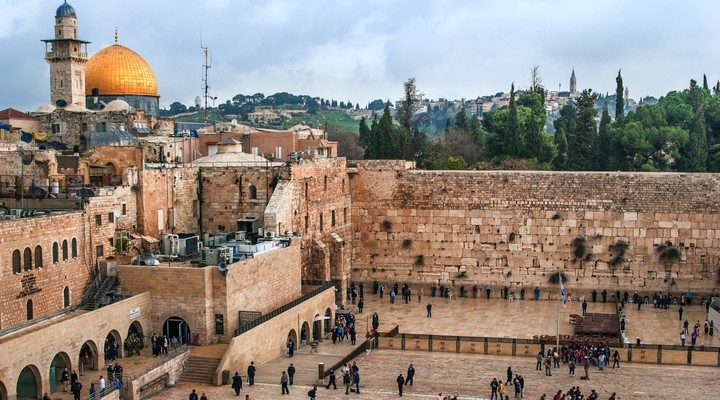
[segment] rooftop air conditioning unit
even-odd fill
[[[235,232],[235,240],[238,241],[244,241],[246,238],[246,232],[244,231],[239,231]]]

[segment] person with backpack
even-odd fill
[[[316,398],[317,386],[312,386],[314,387],[310,390],[309,390],[307,394],[309,398],[309,400],[316,400]]]

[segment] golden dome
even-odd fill
[[[99,89],[100,96],[120,95],[134,95],[159,97],[157,90],[157,83],[154,72],[146,61],[134,51],[119,44],[114,44],[99,51],[90,58],[86,65],[86,95],[91,97],[93,88]]]

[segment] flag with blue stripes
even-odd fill
[[[559,273],[560,290],[561,300],[564,306],[566,306],[566,296],[562,278],[562,275],[560,274]]]

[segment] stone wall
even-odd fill
[[[137,322],[144,330],[149,323],[152,310],[151,298],[149,294],[142,294],[104,307],[92,312],[78,311],[0,336],[0,351],[4,354],[3,361],[0,365],[0,384],[7,389],[8,398],[14,398],[18,376],[24,367],[29,367],[35,373],[39,388],[38,393],[49,392],[50,385],[48,372],[56,356],[62,358],[67,364],[69,370],[78,370],[82,347],[87,344],[92,350],[93,354],[90,365],[85,365],[83,370],[103,371],[106,366],[102,351],[107,336],[114,333],[121,342],[126,339],[130,325]]]
[[[144,385],[150,385],[156,379],[160,379],[167,375],[165,384],[170,387],[175,385],[178,381],[183,371],[186,361],[189,357],[190,351],[182,351],[160,365],[148,370],[142,375],[131,381],[125,381],[125,386],[123,389],[123,396],[124,400],[137,400],[149,398],[156,394],[162,388],[149,388],[151,392],[143,391]],[[118,400],[120,391],[115,391],[118,395]]]
[[[201,344],[228,342],[232,337],[234,329],[238,328],[239,311],[258,311],[264,314],[301,296],[299,245],[296,243],[286,248],[280,248],[228,266],[227,275],[222,275],[215,266],[197,268],[186,266],[168,266],[150,267],[127,265],[119,266],[122,293],[133,294],[148,292],[152,294],[154,309],[154,318],[148,332],[162,332],[162,326],[166,319],[174,316],[182,318],[188,323],[191,336],[196,336]],[[222,314],[224,318],[224,334],[217,334],[215,330],[215,314]]]
[[[709,292],[715,290],[720,258],[720,176],[714,174],[472,171],[462,172],[408,170],[397,161],[360,162],[350,182],[353,202],[353,279],[363,281],[403,282],[457,286],[474,284],[508,286],[513,290],[547,284],[551,275],[563,271],[570,287],[645,290]]]
[[[305,160],[291,165],[291,179],[293,183],[290,187],[284,202],[296,205],[292,214],[293,218],[289,225],[291,231],[298,231],[302,234],[303,252],[303,280],[312,281],[336,281],[343,292],[350,276],[350,250],[352,246],[351,193],[345,158],[333,158],[331,159]],[[288,226],[286,222],[280,226]]]
[[[200,229],[202,233],[232,232],[237,230],[236,220],[248,216],[252,216],[262,220],[264,211],[272,192],[269,186],[272,179],[272,172],[270,168],[260,167],[244,167],[240,166],[224,167],[201,167],[199,174],[201,178],[200,187],[202,196],[200,200],[202,206],[201,225]]]
[[[68,306],[76,305],[81,302],[85,288],[91,277],[90,258],[87,250],[90,239],[83,220],[84,216],[82,212],[68,212],[20,219],[0,221],[0,296],[0,329],[7,328],[27,320],[28,307],[32,309],[33,320],[60,311],[66,307],[64,292],[66,287],[68,292]],[[20,272],[13,272],[13,252],[19,250],[20,260]],[[30,253],[30,266],[26,269],[24,256],[27,248]],[[57,244],[57,262],[53,262],[53,244]],[[75,243],[77,252],[73,253],[73,239]],[[41,254],[41,258],[36,257]]]
[[[197,168],[186,166],[172,166],[169,168],[144,170],[140,172],[139,185],[132,189],[139,192],[138,198],[142,200],[138,210],[137,226],[139,231],[146,235],[157,237],[162,233],[168,233],[172,232],[183,233],[198,232],[199,206],[197,192]]]
[[[252,329],[241,335],[232,339],[229,346],[215,372],[215,381],[217,385],[221,380],[222,371],[229,370],[232,376],[236,370],[244,375],[250,362],[254,361],[255,365],[259,366],[284,355],[289,335],[298,338],[302,326],[308,324],[311,330],[314,328],[313,320],[316,315],[324,315],[329,308],[334,313],[334,302],[335,296],[334,289],[330,288],[318,295]],[[308,333],[312,338],[312,332]],[[322,324],[319,329],[323,329]]]
[[[96,191],[97,196],[88,198],[85,205],[84,216],[89,234],[89,241],[88,246],[90,261],[94,266],[95,261],[104,260],[109,257],[116,256],[116,246],[115,239],[116,231],[120,230],[133,231],[137,220],[137,196],[130,186],[123,186],[107,189],[103,188]],[[132,254],[132,249],[128,247],[127,252]],[[117,250],[123,250],[118,245]]]

